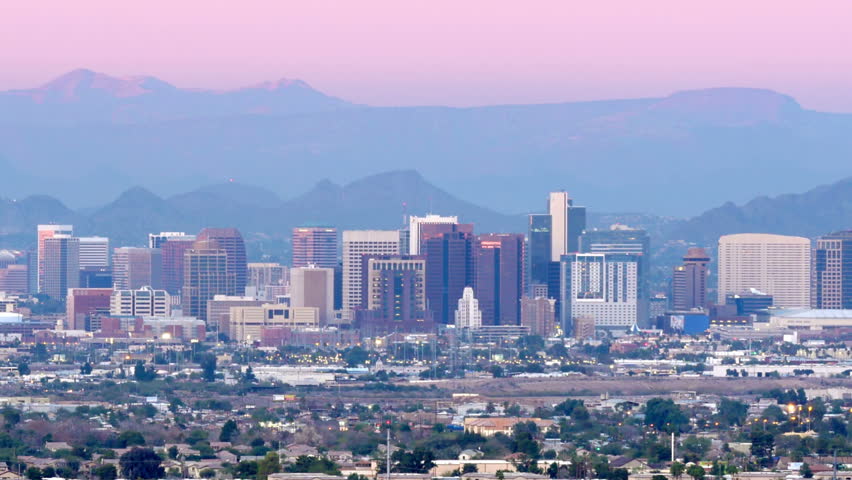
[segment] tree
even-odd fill
[[[301,455],[291,464],[287,466],[286,471],[293,473],[320,473],[332,475],[340,475],[340,469],[338,465],[329,459],[324,457],[320,457]]]
[[[695,480],[703,480],[706,474],[704,468],[697,464],[693,464],[687,468],[686,473]]]
[[[677,433],[685,431],[689,421],[684,413],[671,399],[653,398],[647,402],[645,412],[645,424],[651,426],[659,431],[664,431],[668,433]]]
[[[813,473],[808,463],[804,462],[803,462],[799,470],[800,476],[801,474],[803,478],[813,478]]]
[[[168,448],[167,453],[169,458],[174,460],[178,458],[179,454],[179,450],[177,446],[173,445]]]
[[[664,475],[658,474],[654,474],[656,475],[652,475],[651,480],[668,480],[668,478]]]
[[[695,456],[699,460],[703,459],[706,454],[709,450],[711,446],[711,442],[709,438],[699,438],[695,436],[688,436],[681,444],[685,451]]]
[[[88,375],[92,373],[93,368],[91,364],[87,361],[82,365],[80,369],[80,373],[83,375]]]
[[[128,430],[121,433],[117,438],[118,443],[123,448],[134,446],[144,446],[146,443],[145,439],[142,434],[136,431]]]
[[[754,431],[751,436],[751,442],[750,453],[757,458],[761,466],[768,466],[771,462],[774,446],[774,436],[768,432]]]
[[[102,480],[116,480],[118,476],[117,470],[114,464],[105,464],[96,467],[90,472],[99,479]]]
[[[739,426],[743,425],[748,413],[748,407],[745,403],[734,400],[723,398],[720,403],[719,408],[719,418],[722,423],[727,426],[731,426],[735,425]]]
[[[242,379],[244,383],[249,383],[247,384],[253,383],[257,381],[257,379],[255,375],[251,366],[248,366],[246,370],[243,375]]]
[[[223,426],[220,432],[219,441],[226,442],[231,442],[233,437],[239,433],[238,427],[236,423],[233,419],[229,419]]]
[[[672,476],[677,480],[679,480],[685,471],[685,467],[682,463],[678,462],[673,462],[670,467],[670,472]]]
[[[25,471],[25,475],[28,480],[41,480],[43,477],[42,471],[37,467],[31,466]]]
[[[155,379],[157,375],[155,370],[153,366],[146,367],[144,363],[140,359],[136,364],[134,368],[134,377],[136,381],[143,382],[147,382],[151,381]]]
[[[127,452],[120,457],[119,462],[123,476],[129,480],[141,480],[156,479],[162,477],[165,472],[161,466],[162,460],[151,448],[140,448],[136,447]]]
[[[277,453],[273,452],[268,452],[265,457],[257,462],[257,480],[265,480],[269,474],[281,472],[281,465]]]
[[[478,468],[476,464],[472,463],[465,463],[462,468],[461,473],[463,474],[470,473],[474,473],[478,472]]]
[[[22,362],[18,364],[17,369],[19,373],[20,376],[29,375],[30,373],[30,369],[29,364],[25,362]]]
[[[354,367],[359,365],[363,365],[369,358],[369,354],[366,350],[359,346],[355,346],[344,351],[343,355],[343,359],[349,367]]]
[[[203,355],[199,363],[202,370],[202,378],[207,382],[215,382],[215,377],[217,364],[217,360],[214,354],[207,354]]]

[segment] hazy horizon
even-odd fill
[[[831,112],[852,112],[852,69],[836,67],[852,64],[847,25],[852,23],[852,7],[842,1],[824,2],[818,10],[804,3],[763,1],[696,4],[675,1],[592,3],[539,2],[533,5],[480,1],[464,2],[399,3],[383,0],[356,3],[314,2],[260,2],[249,5],[193,0],[178,3],[150,2],[135,8],[102,0],[67,3],[28,2],[3,7],[8,28],[0,32],[0,52],[5,61],[0,90],[31,88],[80,66],[115,76],[148,74],[183,88],[226,89],[282,78],[301,79],[322,92],[354,102],[378,106],[429,105],[462,106],[561,102],[665,96],[676,91],[718,87],[767,88],[796,98],[805,108]]]

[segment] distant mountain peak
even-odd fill
[[[156,90],[169,89],[175,88],[166,82],[150,76],[116,77],[84,68],[79,68],[59,76],[38,88],[20,92],[31,92],[36,98],[40,95],[51,95],[65,101],[77,101],[86,96],[97,94],[120,98],[139,96]]]
[[[302,80],[296,79],[281,78],[281,79],[274,81],[267,81],[247,87],[241,89],[241,90],[248,89],[255,89],[273,91],[289,88],[295,88],[312,89],[312,87]]]
[[[703,117],[737,123],[754,123],[760,121],[776,121],[781,120],[787,115],[801,111],[801,107],[792,97],[767,89],[730,87],[679,91],[651,105],[649,110],[680,115],[687,115],[695,117]]]

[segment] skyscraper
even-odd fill
[[[538,335],[544,337],[549,337],[554,335],[556,331],[555,299],[539,297],[537,298],[525,298],[521,299],[521,325],[529,327],[531,335]]]
[[[474,281],[474,292],[479,302],[483,325],[520,325],[521,319],[520,301],[524,291],[524,236],[520,234],[481,234],[476,237],[473,254],[475,274]]]
[[[42,294],[44,287],[42,277],[44,274],[44,243],[46,239],[58,235],[62,235],[73,236],[73,225],[37,225],[37,258],[36,281],[37,291]]]
[[[639,309],[639,256],[622,253],[582,253],[564,256],[561,265],[562,304],[561,321],[564,331],[569,332],[575,318],[587,316],[594,318],[597,328],[625,330],[640,322]]]
[[[473,234],[465,232],[456,231],[429,238],[425,241],[422,249],[426,256],[426,288],[427,308],[432,312],[435,322],[446,324],[451,323],[454,318],[453,313],[458,301],[462,296],[465,287],[473,286],[474,274],[472,250],[473,246]]]
[[[398,231],[360,230],[348,230],[343,232],[342,300],[342,308],[351,310],[362,306],[362,257],[367,256],[399,255],[400,236]]]
[[[674,310],[681,311],[690,310],[694,308],[706,308],[707,304],[707,283],[708,266],[710,259],[705,250],[698,247],[688,248],[687,254],[683,258],[683,264],[674,268],[672,279],[672,300]]]
[[[299,267],[290,269],[291,281],[291,294],[290,307],[312,307],[318,309],[321,325],[326,325],[331,319],[334,312],[334,269],[311,266]]]
[[[312,265],[322,268],[335,268],[338,264],[338,242],[337,229],[333,227],[298,227],[293,229],[292,238],[292,267],[297,268]]]
[[[221,248],[216,240],[197,240],[191,249],[186,250],[183,257],[184,261],[184,284],[181,295],[183,314],[207,320],[207,302],[217,295],[226,295],[233,284],[230,280],[234,278],[228,274],[228,256],[227,251]]]
[[[413,255],[417,255],[421,254],[423,242],[422,231],[422,225],[458,224],[458,217],[454,216],[442,216],[429,214],[424,217],[411,216],[409,219],[409,237],[408,241],[409,247],[409,254]]]
[[[79,260],[81,269],[88,267],[109,267],[110,261],[109,239],[105,237],[79,237],[80,249],[80,255]]]
[[[562,255],[569,253],[568,246],[569,211],[570,199],[567,192],[550,192],[548,202],[548,212],[551,218],[551,261],[555,262],[559,262]]]
[[[171,295],[180,295],[184,282],[184,253],[192,247],[196,239],[195,235],[181,235],[179,236],[169,236],[167,240],[163,242],[157,242],[160,246],[162,265],[162,287]]]
[[[650,315],[648,309],[650,294],[649,284],[650,280],[650,238],[645,230],[632,228],[621,224],[616,224],[605,230],[587,230],[579,237],[579,253],[586,253],[624,254],[636,256],[639,268],[638,275],[639,326],[646,327],[650,325]]]
[[[482,313],[479,307],[479,302],[475,297],[473,288],[467,287],[463,291],[462,297],[457,300],[457,307],[454,313],[454,320],[456,328],[460,330],[476,330],[482,327]]]
[[[808,238],[767,234],[734,234],[720,237],[718,251],[718,304],[724,304],[727,294],[737,294],[750,289],[755,289],[773,296],[775,306],[784,307],[808,307],[810,303],[810,282],[811,244]]]
[[[528,285],[531,290],[537,286],[547,285],[548,279],[549,264],[551,260],[551,216],[548,214],[532,214],[528,216],[528,268],[527,279]]]
[[[829,234],[817,239],[814,252],[812,282],[812,307],[819,309],[852,309],[852,229]]]
[[[120,247],[114,249],[112,260],[113,266],[113,282],[116,289],[125,290],[137,290],[147,285],[158,290],[162,285],[162,267],[161,250],[139,247]]]
[[[228,266],[227,273],[228,277],[227,284],[227,291],[222,293],[229,295],[244,295],[247,282],[247,259],[245,247],[243,239],[239,231],[234,228],[205,228],[198,234],[197,239],[201,241],[206,241],[211,240],[216,241],[220,249],[226,250],[227,256],[227,262]]]
[[[39,258],[43,269],[40,277],[42,288],[41,292],[55,299],[65,299],[68,289],[78,287],[79,277],[79,239],[66,234],[54,234],[51,236],[45,237],[42,242],[42,254]]]
[[[426,309],[425,284],[425,260],[423,256],[401,255],[376,255],[362,257],[362,274],[363,284],[361,305],[365,312],[358,312],[362,330],[374,334],[382,332],[408,332],[429,330],[432,326],[431,317]]]

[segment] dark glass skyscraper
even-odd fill
[[[688,249],[687,255],[683,257],[683,264],[678,266],[674,267],[672,279],[672,303],[675,310],[681,311],[690,310],[694,308],[705,308],[707,303],[707,290],[706,286],[708,267],[710,259],[706,252],[703,248],[692,247]]]
[[[817,240],[813,258],[812,287],[811,291],[813,307],[821,309],[852,309],[852,231],[840,231],[821,237]]]
[[[192,248],[184,252],[184,283],[181,295],[183,314],[207,320],[207,302],[218,294],[227,294],[233,283],[233,276],[229,275],[228,268],[228,254],[226,250],[220,247],[216,240],[199,240],[194,243]]]
[[[551,261],[551,229],[552,223],[550,214],[532,214],[528,216],[528,241],[527,274],[527,280],[529,288],[532,289],[538,285],[547,285],[548,279],[549,264]]]
[[[472,250],[473,246],[473,234],[465,232],[456,231],[433,236],[427,239],[421,247],[426,256],[426,287],[427,309],[431,310],[434,320],[438,323],[448,324],[454,322],[454,314],[458,301],[462,296],[464,288],[473,285],[474,274]]]
[[[524,248],[524,239],[522,234],[483,234],[476,237],[474,249],[474,264],[475,272],[474,289],[482,315],[482,325],[520,325],[521,317],[520,301],[524,291],[524,274],[523,270]]]

